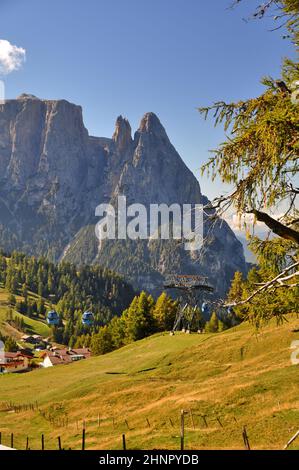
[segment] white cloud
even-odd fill
[[[234,232],[238,235],[244,235],[248,232],[260,236],[264,234],[269,232],[270,230],[264,223],[256,220],[253,214],[245,213],[241,215],[234,214],[230,214],[225,217],[226,222],[228,223]],[[269,215],[276,219],[278,219],[284,215],[278,212],[274,213],[269,212]]]
[[[5,75],[19,69],[26,60],[26,52],[24,48],[13,45],[7,40],[0,39],[0,75]]]
[[[233,214],[231,219],[230,222],[231,227],[236,231],[245,231],[247,227],[247,229],[251,229],[254,225],[260,226],[264,225],[260,222],[256,221],[253,214],[243,214],[240,216],[236,214]]]

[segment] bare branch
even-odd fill
[[[291,219],[290,221],[285,224],[288,226],[289,226],[299,223],[299,218],[294,218],[296,219]]]
[[[244,300],[231,303],[226,303],[222,306],[227,307],[232,307],[244,305],[249,302],[257,295],[268,289],[273,288],[277,288],[278,286],[283,287],[295,287],[299,286],[298,283],[290,285],[291,284],[284,284],[283,280],[284,281],[288,280],[299,275],[299,270],[286,277],[285,274],[299,266],[299,260],[286,268],[274,278],[269,281],[265,283]]]
[[[257,220],[264,223],[277,235],[283,238],[294,242],[299,245],[299,232],[282,223],[263,212],[254,209],[246,212],[254,214]]]

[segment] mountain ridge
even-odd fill
[[[47,256],[55,261],[63,259],[79,264],[90,263],[99,263],[123,274],[137,287],[153,291],[161,289],[165,274],[175,271],[190,274],[205,274],[214,282],[218,295],[224,295],[235,270],[247,271],[242,246],[226,223],[222,221],[216,224],[213,239],[202,257],[187,252],[175,244],[174,240],[164,241],[139,240],[135,241],[107,241],[100,247],[94,233],[94,226],[98,221],[95,216],[95,208],[101,203],[115,203],[119,195],[125,195],[129,204],[137,202],[148,208],[150,204],[205,204],[209,201],[202,193],[199,183],[171,143],[158,117],[153,112],[145,113],[133,137],[129,121],[121,116],[117,117],[114,134],[111,138],[90,136],[84,125],[82,107],[64,100],[43,100],[24,93],[16,100],[8,100],[0,106],[0,219],[1,231],[0,242],[3,248],[23,250],[27,253]]]

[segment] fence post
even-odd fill
[[[58,444],[59,450],[62,450],[61,442],[61,438],[62,437],[58,436]]]
[[[43,435],[42,433],[41,438],[42,451],[44,451],[44,433]]]
[[[185,433],[184,416],[185,415],[184,410],[181,410],[181,441],[180,450],[183,451],[184,449],[184,436],[185,438],[184,433]]]
[[[85,426],[82,431],[82,451],[86,450],[85,449]]]
[[[246,426],[244,426],[243,429],[243,434],[242,432],[243,438],[243,439],[246,450],[251,450],[250,447],[249,441],[246,429]]]
[[[195,429],[195,425],[193,415],[192,409],[190,409],[190,413],[193,429],[194,431]]]
[[[29,450],[29,438],[27,435],[26,442],[26,451]]]
[[[223,428],[222,422],[221,421],[219,417],[216,418],[220,426]]]
[[[11,433],[11,448],[13,448],[14,440],[14,435],[15,434]]]
[[[123,450],[126,450],[126,439],[125,434],[122,434],[122,438]]]

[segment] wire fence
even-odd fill
[[[31,403],[17,404],[10,402],[0,402],[0,412],[20,413],[29,411],[33,413],[32,420],[36,421],[36,417],[42,418],[51,429],[48,433],[41,431],[26,435],[22,433],[5,430],[0,431],[0,444],[20,450],[87,450],[89,443],[94,449],[96,442],[108,436],[116,439],[115,446],[125,450],[129,448],[127,436],[138,431],[148,430],[152,433],[168,429],[167,435],[177,442],[176,448],[182,450],[186,449],[186,441],[191,434],[218,430],[223,433],[230,431],[232,427],[240,436],[240,445],[246,450],[251,450],[250,435],[247,430],[247,426],[238,421],[235,415],[225,416],[203,414],[191,409],[184,409],[175,415],[163,417],[161,421],[153,420],[150,416],[139,419],[137,427],[135,420],[98,414],[96,416],[77,419],[71,419],[62,404],[54,404],[48,409],[42,409],[36,401]],[[286,443],[283,449],[287,449],[299,436],[298,430]],[[39,421],[38,427],[42,429]],[[98,435],[101,430],[101,436]]]

